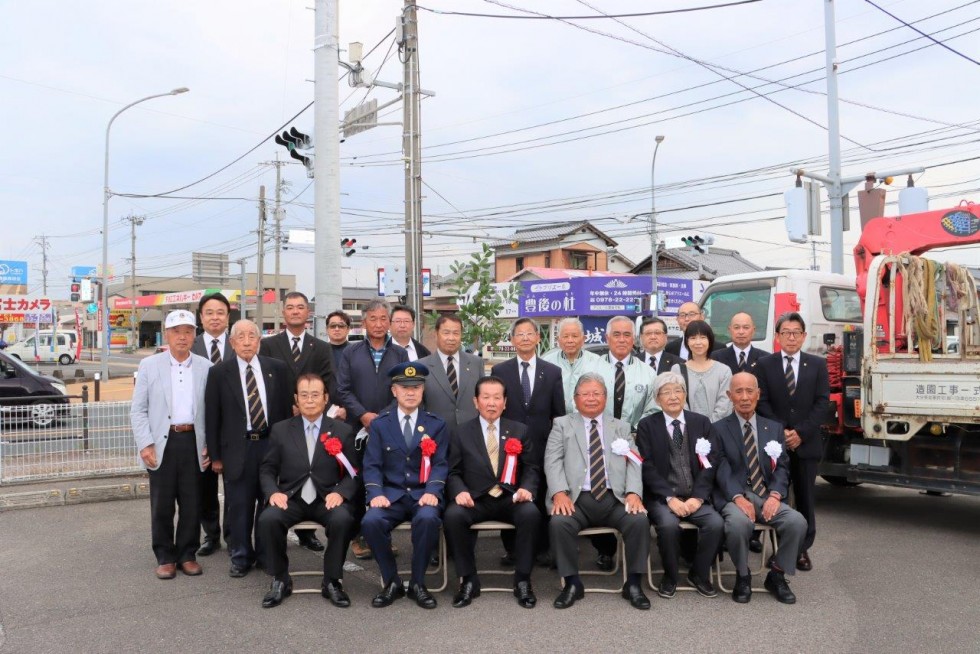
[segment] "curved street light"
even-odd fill
[[[109,187],[109,153],[110,131],[113,123],[119,115],[134,106],[152,99],[185,93],[190,90],[185,87],[178,87],[166,93],[150,95],[124,106],[111,117],[106,128],[104,166],[104,187],[103,210],[101,291],[100,296],[101,306],[100,311],[103,322],[102,335],[101,362],[100,368],[102,379],[109,381],[108,366],[110,347],[110,333],[108,299],[108,235],[109,215],[108,204],[112,193]]]

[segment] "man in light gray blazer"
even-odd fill
[[[578,377],[573,396],[577,412],[555,419],[545,452],[544,465],[548,485],[547,507],[551,515],[549,531],[559,573],[564,578],[564,588],[553,603],[556,609],[568,608],[584,596],[584,586],[578,573],[578,532],[589,527],[614,527],[624,536],[628,579],[621,593],[635,609],[650,609],[650,602],[641,589],[641,579],[646,570],[650,539],[648,523],[642,500],[642,475],[638,459],[632,460],[625,454],[636,451],[628,424],[603,413],[606,405],[606,384],[601,374],[588,372]]]
[[[188,576],[200,575],[203,569],[196,561],[196,553],[200,543],[198,504],[199,473],[209,466],[205,441],[204,395],[210,361],[190,352],[194,338],[196,322],[193,314],[185,310],[170,312],[165,321],[165,337],[170,350],[143,359],[140,363],[131,406],[131,423],[142,464],[149,472],[152,546],[157,559],[156,576],[161,579],[174,579],[178,567]],[[180,508],[175,533],[174,516],[177,504]]]
[[[458,425],[474,419],[479,415],[473,401],[477,381],[484,375],[483,359],[462,351],[460,347],[462,342],[462,322],[457,315],[442,315],[435,324],[437,351],[418,360],[429,369],[424,392],[424,405],[426,410],[442,418],[446,423],[451,433],[455,434]]]

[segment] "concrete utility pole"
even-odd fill
[[[314,105],[314,142],[316,150],[314,158],[315,300],[314,335],[326,340],[325,316],[331,311],[342,307],[342,273],[338,245],[341,239],[340,218],[339,144],[338,39],[338,0],[315,0],[314,71],[315,86]]]
[[[265,185],[260,186],[259,201],[259,211],[257,235],[257,262],[256,285],[257,292],[256,309],[254,319],[259,328],[261,334],[263,330],[264,315],[263,314],[263,304],[264,284],[263,275],[265,236],[266,209],[265,194]]]
[[[277,161],[271,162],[276,168],[276,183],[274,217],[275,224],[274,231],[275,254],[274,259],[274,284],[276,300],[273,313],[274,321],[274,329],[277,333],[281,328],[281,304],[279,300],[280,290],[280,257],[282,241],[282,234],[281,225],[282,221],[281,194],[283,183],[281,176],[281,168],[286,162],[279,161],[277,153]]]
[[[659,293],[657,280],[658,274],[657,220],[656,219],[655,196],[655,166],[657,153],[660,145],[666,138],[662,135],[658,135],[654,138],[656,144],[652,158],[651,169],[651,203],[650,226],[651,264],[651,282],[652,286],[651,303],[651,313],[654,317],[658,316],[659,308]]]
[[[423,308],[421,288],[422,248],[421,164],[420,101],[419,85],[417,13],[415,0],[405,0],[402,16],[402,41],[399,45],[401,58],[404,63],[403,86],[403,159],[405,163],[405,241],[406,263],[406,304],[417,312],[420,317],[415,326],[416,337],[420,337],[424,322],[421,318]]]
[[[47,285],[48,265],[47,267],[48,260],[47,251],[49,244],[46,235],[42,235],[35,237],[35,241],[40,245],[42,252],[42,266],[41,270],[42,276],[42,290],[43,296],[47,297],[48,289]]]
[[[246,296],[247,286],[246,267],[247,259],[243,258],[236,261],[241,267],[241,279],[240,310],[240,319],[246,319]]]
[[[131,305],[130,328],[130,347],[138,347],[139,343],[138,334],[136,330],[136,299],[137,295],[136,286],[136,227],[142,225],[145,220],[145,216],[136,216],[132,214],[125,218],[131,225],[131,286],[130,293]]]

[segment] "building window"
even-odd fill
[[[523,270],[525,266],[524,265],[524,257],[522,256],[518,256],[520,257],[516,257],[516,270],[519,271]]]
[[[569,252],[569,268],[576,270],[588,270],[588,254],[579,252]]]
[[[544,255],[544,267],[549,268],[551,267],[551,258],[550,253]]]

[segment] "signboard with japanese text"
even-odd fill
[[[97,272],[98,268],[95,266],[73,266],[71,269],[71,276],[74,278],[86,278],[97,277]]]
[[[0,284],[7,285],[19,285],[23,286],[28,284],[28,266],[27,261],[0,260]]]
[[[49,298],[37,298],[20,295],[0,295],[0,313],[3,317],[11,319],[2,322],[49,323],[54,321],[54,312],[52,302]]]

